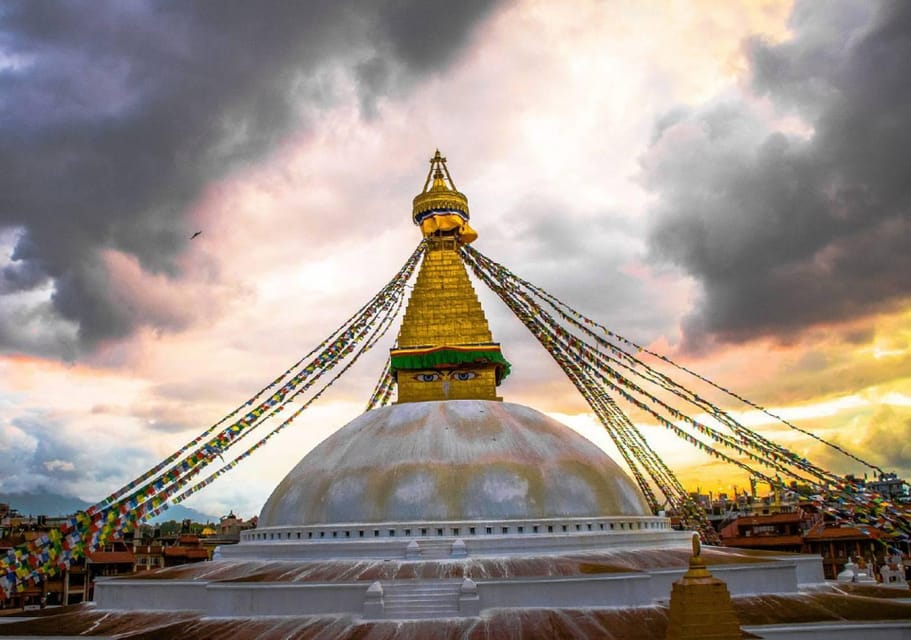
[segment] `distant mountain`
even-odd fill
[[[0,502],[8,503],[12,508],[18,510],[23,516],[31,515],[62,516],[71,514],[76,511],[86,509],[90,504],[76,497],[50,493],[14,493],[12,494],[0,494]]]
[[[168,509],[156,517],[149,520],[146,522],[155,523],[165,522],[171,520],[181,521],[185,519],[189,519],[193,521],[202,523],[219,521],[219,516],[214,516],[200,512],[194,509],[186,507],[182,505],[171,505]]]
[[[14,493],[12,494],[0,494],[0,502],[6,503],[24,515],[33,515],[60,516],[69,515],[79,510],[85,509],[92,504],[75,497],[52,493]],[[188,518],[196,522],[218,521],[218,517],[203,513],[196,510],[179,505],[173,505],[168,509],[148,522],[154,523],[172,520],[181,521]]]

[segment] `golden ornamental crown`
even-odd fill
[[[420,224],[422,220],[428,216],[438,213],[456,213],[461,215],[465,220],[469,220],[469,210],[467,197],[456,189],[446,165],[446,160],[437,148],[434,156],[430,160],[430,169],[422,191],[413,199],[413,220],[415,224]]]

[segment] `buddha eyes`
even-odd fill
[[[444,377],[441,373],[435,372],[426,372],[424,373],[418,373],[413,376],[413,379],[419,382],[426,383],[430,383],[438,381]],[[455,371],[448,375],[448,379],[459,381],[467,381],[477,377],[477,373],[472,371]]]

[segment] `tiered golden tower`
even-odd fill
[[[494,342],[484,313],[459,254],[459,247],[476,239],[477,233],[470,227],[467,197],[456,189],[446,166],[446,160],[438,150],[430,161],[431,166],[422,192],[414,198],[413,220],[421,229],[427,244],[427,250],[408,304],[395,348],[391,350],[391,365],[398,384],[398,403],[458,399],[497,400],[496,387],[509,372],[509,364],[502,355],[499,344]]]

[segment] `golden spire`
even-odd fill
[[[468,244],[476,239],[477,235],[468,223],[470,217],[467,197],[456,189],[446,164],[446,160],[437,148],[434,156],[430,159],[430,168],[422,191],[413,199],[413,222],[420,226],[425,237],[444,235],[455,237],[461,244]]]
[[[391,350],[391,364],[398,386],[398,402],[456,399],[498,399],[495,388],[508,373],[510,365],[502,355],[499,344],[494,342],[484,313],[458,251],[458,246],[477,238],[467,223],[468,215],[467,198],[456,190],[445,164],[446,160],[437,149],[423,190],[414,200],[413,220],[420,225],[428,246],[408,304],[395,348]]]

